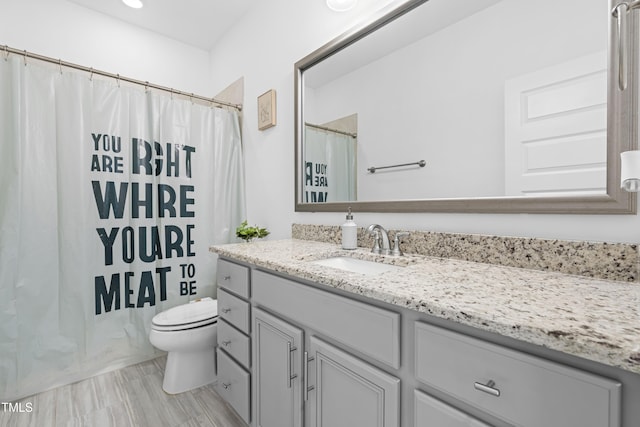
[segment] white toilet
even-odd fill
[[[216,367],[215,350],[217,343],[217,300],[207,297],[174,307],[153,316],[149,341],[157,348],[168,352],[163,384],[164,391],[170,394],[177,394],[209,384],[216,380]]]

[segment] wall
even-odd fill
[[[2,4],[2,12],[0,16],[0,45],[28,51],[120,75],[209,97],[214,95],[210,82],[209,61],[209,52],[183,44],[155,33],[135,27],[65,0],[4,0]]]
[[[344,222],[344,213],[294,213],[294,113],[293,64],[335,37],[366,19],[380,4],[360,2],[358,8],[345,14],[337,14],[327,10],[322,0],[302,2],[294,0],[274,0],[260,3],[212,49],[213,79],[221,88],[243,75],[245,79],[245,103],[243,133],[246,163],[248,220],[268,227],[272,232],[271,238],[285,238],[291,235],[291,223],[300,223],[336,225]],[[475,214],[384,214],[355,212],[355,221],[361,225],[379,223],[389,228],[531,237],[635,243],[640,242],[640,221],[637,216],[587,215]],[[256,105],[258,96],[271,88],[277,90],[278,125],[263,132],[257,130]]]

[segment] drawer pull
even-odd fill
[[[232,383],[222,383],[222,387],[226,390],[230,388],[231,384]]]
[[[223,280],[228,281],[231,279],[231,276],[229,275],[226,276],[225,277],[224,275]]]
[[[230,346],[231,342],[230,340],[226,340],[228,341],[223,341],[222,344],[223,346],[228,347]]]
[[[220,310],[224,313],[228,313],[232,310],[229,308],[223,308]]]
[[[494,380],[489,380],[486,385],[481,383],[477,382],[474,383],[474,387],[475,389],[494,396],[499,397],[500,395],[500,390],[496,388],[494,388],[495,384]]]

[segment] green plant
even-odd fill
[[[247,220],[244,220],[236,230],[236,236],[248,242],[256,238],[261,238],[265,237],[271,233],[265,228],[261,228],[257,226],[248,226]]]

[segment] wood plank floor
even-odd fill
[[[20,401],[24,410],[30,401],[33,412],[11,412],[0,407],[0,427],[47,427],[51,426],[122,427],[198,427],[247,427],[233,410],[219,396],[211,385],[176,395],[168,395],[162,389],[162,381],[166,356],[154,360],[125,368],[25,398]]]

